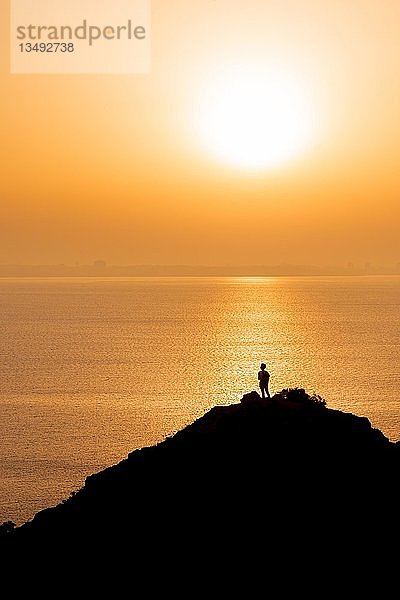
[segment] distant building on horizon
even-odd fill
[[[93,263],[93,267],[95,271],[103,271],[106,269],[107,265],[106,261],[102,260],[95,260]]]

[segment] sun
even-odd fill
[[[293,159],[307,149],[311,145],[314,135],[313,111],[310,100],[297,79],[276,70],[246,65],[238,66],[222,72],[208,84],[200,102],[198,123],[199,133],[205,147],[216,157],[225,162],[242,169],[263,169],[276,167]]]

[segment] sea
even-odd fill
[[[215,278],[0,278],[0,522],[11,520],[20,524],[32,518],[37,511],[56,505],[82,486],[86,477],[125,458],[130,452],[162,441],[215,406],[239,402],[243,394],[257,388],[257,373],[263,361],[271,375],[271,393],[297,386],[322,396],[330,407],[365,417],[393,441],[400,440],[400,276],[348,276],[344,277]]]

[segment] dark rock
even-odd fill
[[[245,394],[240,401],[242,404],[247,405],[258,405],[262,402],[266,402],[261,397],[256,391],[252,391],[252,392]]]
[[[327,408],[321,398],[308,396],[303,390],[284,390],[269,400],[261,399],[257,392],[246,393],[240,404],[215,407],[195,422],[158,445],[133,452],[122,462],[88,478],[82,489],[58,506],[40,513],[30,522],[7,534],[1,543],[11,550],[47,548],[54,552],[73,547],[92,553],[110,553],[112,548],[128,547],[137,569],[150,552],[154,561],[161,560],[176,564],[190,557],[195,561],[205,560],[200,548],[207,547],[207,560],[235,555],[234,560],[262,544],[274,551],[284,543],[291,554],[300,543],[300,554],[318,547],[318,553],[324,553],[338,540],[359,544],[359,552],[364,544],[364,535],[391,533],[398,522],[397,499],[397,475],[400,462],[399,446],[391,442],[366,419]]]

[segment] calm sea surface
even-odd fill
[[[162,440],[215,405],[237,402],[243,393],[257,388],[257,370],[262,359],[270,370],[272,391],[296,385],[325,396],[329,406],[366,416],[392,440],[400,439],[399,349],[400,339],[400,277],[392,277],[246,278],[0,279],[0,522],[10,519],[19,523],[32,517],[37,510],[56,504],[82,485],[86,476],[125,457],[132,450]]]

